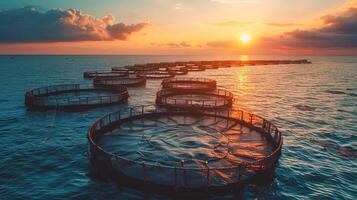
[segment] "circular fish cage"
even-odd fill
[[[87,71],[83,73],[83,76],[86,78],[94,78],[99,77],[103,78],[116,77],[123,77],[128,76],[129,72],[130,71],[125,71],[121,72],[117,71]]]
[[[144,77],[134,76],[131,76],[127,77],[109,78],[97,78],[93,79],[93,82],[94,86],[101,87],[113,86],[122,85],[127,87],[131,87],[142,86],[146,84],[146,78]]]
[[[156,95],[156,104],[169,107],[183,107],[181,108],[190,107],[196,107],[208,109],[217,108],[228,108],[232,106],[234,98],[232,93],[226,90],[220,89],[216,89],[211,91],[193,90],[177,90],[163,89],[158,91]]]
[[[112,67],[112,72],[115,73],[130,74],[135,74],[135,71],[134,71],[120,67]]]
[[[203,78],[202,78],[180,77],[182,78],[175,78],[167,79],[163,80],[161,85],[163,89],[176,90],[181,90],[200,91],[211,91],[215,89],[216,89],[216,81],[211,79]]]
[[[158,65],[154,65],[151,63],[147,64],[136,64],[132,66],[126,66],[123,68],[130,70],[139,72],[142,71],[147,71],[158,70],[159,68],[159,66]]]
[[[206,64],[201,66],[204,67],[206,69],[218,69],[218,65],[210,64]]]
[[[191,70],[191,72],[200,71],[204,71],[207,69],[205,68],[201,65],[190,64],[186,64],[187,69],[190,73]]]
[[[138,74],[136,74],[140,77],[143,77],[147,79],[160,79],[171,78],[175,76],[175,74],[168,71],[158,70],[154,71],[147,71],[143,72],[145,71],[138,72]]]
[[[126,181],[136,186],[142,185],[146,188],[182,190],[196,191],[202,189],[225,189],[252,181],[268,173],[272,172],[278,161],[283,143],[282,135],[278,128],[265,119],[255,115],[238,109],[223,110],[180,109],[157,108],[153,106],[142,106],[122,110],[109,114],[96,121],[90,128],[87,136],[89,143],[89,156],[91,164],[98,175],[116,178],[120,181]]]
[[[175,75],[184,75],[188,74],[188,71],[186,66],[178,66],[174,67],[170,67],[166,70],[170,73],[171,73]]]
[[[94,107],[98,107],[115,104],[125,103],[129,97],[129,95],[126,87],[118,85],[114,86],[106,87],[98,87],[88,86],[76,84],[67,84],[63,85],[56,85],[34,89],[25,93],[25,105],[32,109],[46,110],[53,109],[84,109]]]

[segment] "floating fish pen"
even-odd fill
[[[119,85],[122,85],[127,87],[131,87],[144,86],[146,83],[146,79],[147,78],[134,75],[134,76],[123,77],[107,78],[95,78],[93,81],[94,86],[101,87],[115,87]]]
[[[139,72],[142,71],[147,71],[158,70],[159,68],[159,66],[158,65],[146,64],[136,64],[132,66],[126,66],[123,68],[130,70]]]
[[[160,79],[171,78],[175,76],[175,74],[170,72],[171,71],[157,70],[155,71],[142,71],[137,73],[139,74],[136,74],[140,77],[143,77],[147,79]]]
[[[207,69],[218,69],[218,65],[212,64],[206,64],[201,66],[204,68]]]
[[[128,92],[126,87],[119,85],[112,87],[99,87],[87,86],[76,84],[67,84],[63,85],[56,85],[34,89],[25,93],[25,105],[32,109],[46,110],[53,109],[82,109],[94,107],[98,107],[115,104],[118,104],[126,102],[129,96]]]
[[[184,75],[188,74],[188,71],[186,66],[174,66],[176,67],[171,67],[167,68],[167,70],[168,72],[173,74],[176,75]]]
[[[122,67],[112,67],[112,72],[115,73],[129,74],[133,74],[137,73],[135,71],[126,69]]]
[[[207,109],[218,108],[228,108],[232,106],[233,102],[233,94],[226,90],[220,89],[216,89],[211,91],[197,90],[179,90],[163,89],[158,91],[156,95],[156,104],[169,107],[198,107]]]
[[[87,71],[83,73],[83,76],[86,78],[94,78],[99,77],[103,78],[108,77],[124,77],[128,75],[129,73],[129,71],[121,71],[123,72],[115,71]]]
[[[160,67],[175,67],[176,66],[175,62],[161,62],[157,65]]]
[[[195,91],[211,91],[216,89],[217,84],[215,80],[204,78],[180,77],[182,78],[176,78],[166,79],[162,81],[162,88],[167,90],[176,91],[188,91],[186,90]]]
[[[89,143],[89,158],[95,172],[100,176],[112,178],[118,181],[147,189],[162,189],[176,191],[215,191],[215,189],[229,189],[238,185],[248,183],[270,174],[277,164],[281,151],[283,140],[282,135],[278,128],[268,121],[258,116],[238,109],[222,110],[183,109],[149,106],[143,106],[124,109],[107,115],[96,121],[90,128],[87,136]]]
[[[190,73],[191,70],[191,72],[200,71],[204,71],[207,69],[205,68],[201,65],[191,64],[186,64],[187,69]]]

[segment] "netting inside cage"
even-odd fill
[[[40,88],[35,89],[25,93],[25,103],[27,107],[34,108],[44,109],[63,108],[75,108],[95,106],[100,106],[108,104],[112,104],[125,102],[129,98],[128,92],[126,87],[122,86],[109,87],[101,88],[90,86],[75,84],[68,84],[64,85],[57,85]]]
[[[271,129],[272,125],[264,119],[248,113],[249,117],[246,122],[243,117],[246,113],[238,110],[224,111],[211,111],[203,112],[191,109],[183,111],[175,110],[160,110],[143,107],[117,112],[104,117],[96,122],[90,129],[88,137],[90,142],[91,158],[98,161],[110,162],[111,169],[124,176],[146,183],[153,183],[159,185],[187,188],[196,188],[216,186],[225,186],[253,178],[260,171],[273,167],[278,158],[282,142],[280,132],[276,129]]]

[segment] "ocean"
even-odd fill
[[[203,195],[207,199],[357,199],[357,57],[298,57],[252,56],[249,59],[309,59],[314,64],[298,65],[282,65],[248,66],[237,68],[212,69],[201,72],[189,72],[189,77],[204,77],[217,80],[218,86],[234,93],[236,106],[242,109],[259,115],[273,122],[282,130],[284,138],[282,153],[272,181],[246,185],[239,193],[227,191],[224,195]],[[43,112],[27,110],[24,104],[24,95],[27,90],[48,85],[71,83],[91,84],[91,80],[83,78],[83,72],[89,70],[110,70],[110,68],[137,63],[172,61],[229,59],[240,59],[239,56],[220,57],[216,56],[8,56],[0,56],[0,111],[0,199],[175,199],[175,197],[163,194],[146,192],[123,186],[119,186],[113,182],[96,180],[89,176],[89,163],[87,155],[87,141],[86,134],[90,125],[99,117],[123,107],[154,104],[156,92],[162,80],[148,80],[145,87],[129,88],[130,99],[127,104],[93,109],[78,112],[62,111],[51,111]]]

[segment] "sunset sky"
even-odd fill
[[[296,1],[276,0],[101,0],[1,0],[0,5],[0,54],[172,54],[244,54],[331,55],[357,55],[357,0],[302,0]],[[246,36],[246,42],[242,41],[242,36]]]

